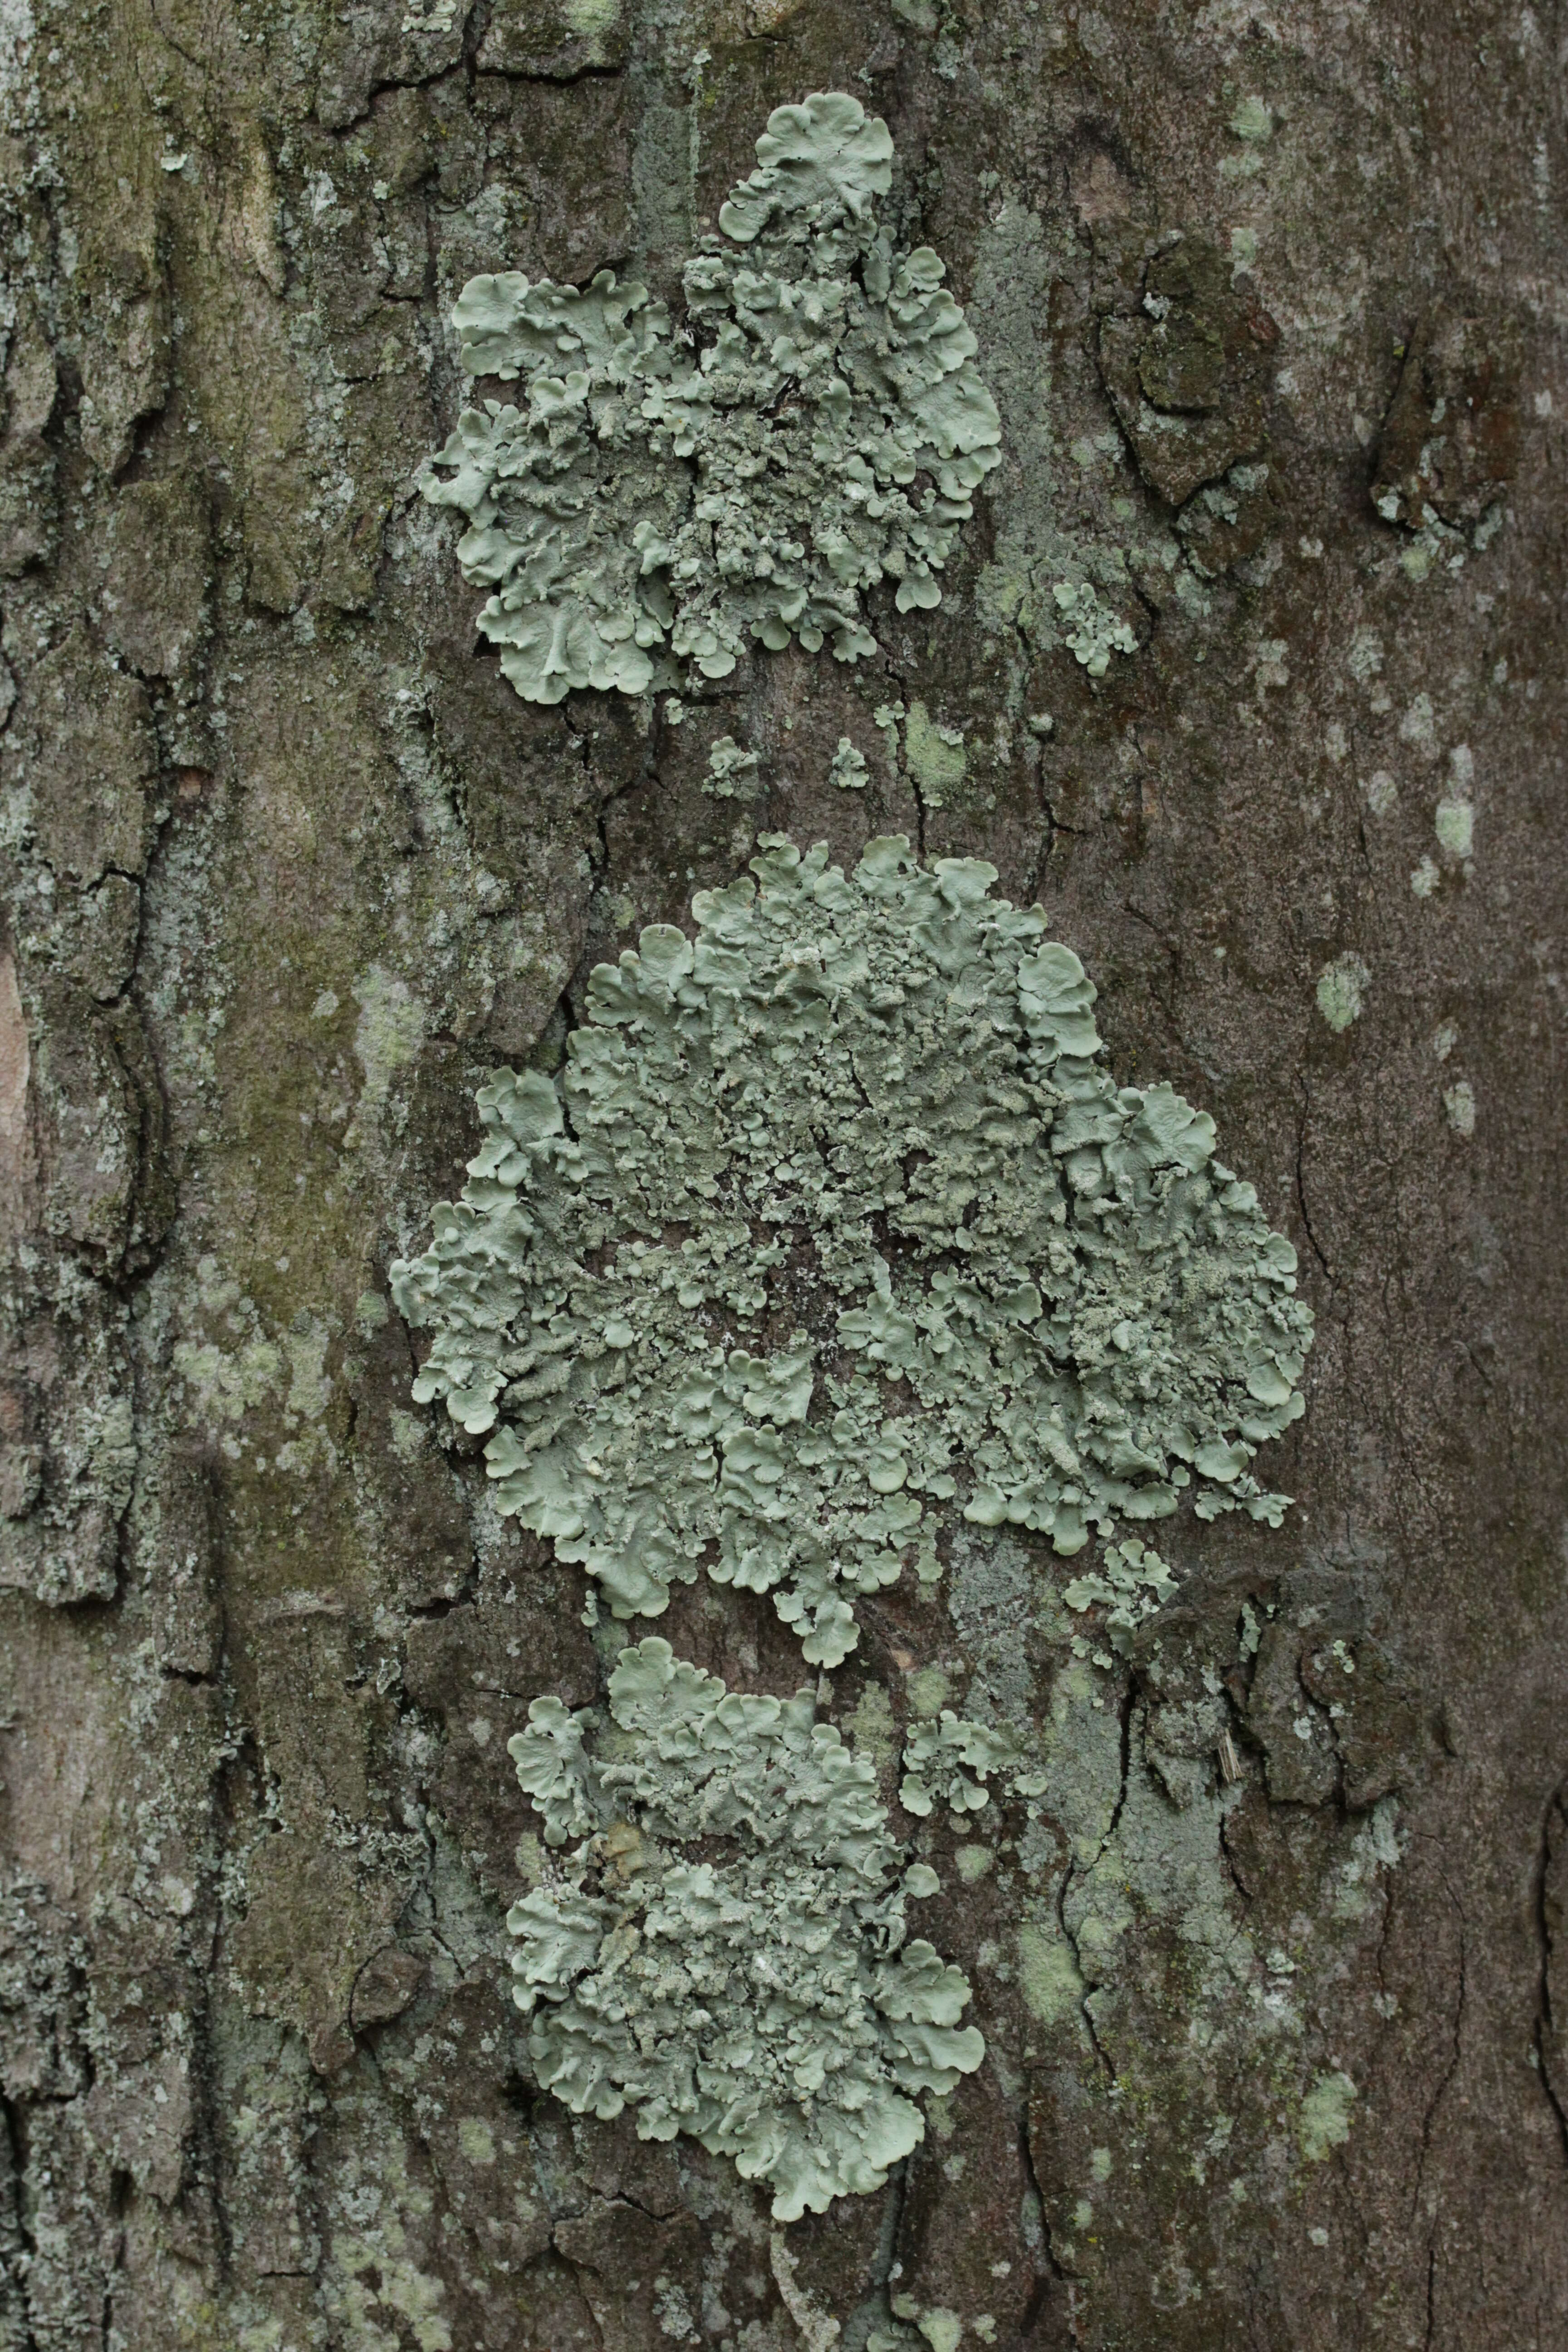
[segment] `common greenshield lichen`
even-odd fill
[[[1065,644],[1091,677],[1104,677],[1112,652],[1130,654],[1137,651],[1137,639],[1128,622],[1102,604],[1091,584],[1064,583],[1056,585],[1053,593]]]
[[[1093,1023],[1094,987],[1041,914],[991,898],[994,868],[973,859],[921,866],[901,837],[874,841],[851,875],[774,835],[739,882],[694,898],[695,939],[664,925],[594,974],[561,1077],[502,1072],[478,1097],[487,1137],[458,1203],[437,1208],[430,1249],[392,1269],[396,1304],[432,1339],[414,1391],[479,1434],[500,1506],[585,1569],[617,1618],[662,1612],[672,1582],[697,1577],[769,1592],[812,1663],[836,1665],[857,1641],[852,1602],[913,1569],[934,1577],[956,1523],[1035,1529],[1065,1556],[1194,1502],[1202,1518],[1237,1508],[1277,1526],[1287,1502],[1253,1476],[1255,1452],[1295,1419],[1312,1318],[1295,1295],[1295,1254],[1215,1151],[1214,1124],[1168,1087],[1118,1087]],[[1106,1587],[1140,1584],[1131,1551]]]
[[[576,2112],[611,2117],[631,2105],[641,2137],[667,2140],[684,2131],[772,2188],[776,2221],[824,2210],[834,2196],[875,2189],[924,2134],[916,2095],[949,2092],[984,2056],[982,2035],[960,2022],[970,1991],[963,1974],[906,1929],[906,1896],[935,1889],[930,1870],[902,1871],[870,1763],[844,1747],[835,1727],[816,1722],[810,1691],[787,1699],[734,1693],[653,1637],[622,1652],[608,1685],[608,1714],[538,1698],[509,1749],[555,1850],[576,1839],[573,1853],[510,1911],[516,2001],[531,2018],[530,2051],[538,2079]]]
[[[944,1801],[956,1816],[983,1810],[990,1801],[985,1782],[992,1772],[1020,1764],[1019,1747],[1009,1733],[957,1717],[953,1710],[943,1708],[938,1720],[918,1725],[907,1738],[903,1751],[904,1776],[900,1786],[900,1801],[907,1811],[921,1817],[931,1814],[937,1801]],[[1038,1793],[1038,1784],[1033,1775],[1026,1774],[1012,1783],[1018,1790],[1027,1780],[1029,1793]]]
[[[1159,1553],[1134,1537],[1105,1547],[1095,1568],[1067,1583],[1061,1596],[1068,1608],[1080,1613],[1097,1608],[1103,1609],[1102,1631],[1114,1648],[1125,1650],[1137,1625],[1176,1591],[1175,1580]],[[1072,1636],[1072,1647],[1078,1655],[1089,1654],[1091,1646],[1086,1635]]]
[[[822,647],[850,662],[876,649],[861,603],[868,588],[891,579],[900,612],[939,604],[941,574],[978,486],[999,457],[998,413],[973,363],[976,342],[932,250],[897,251],[876,210],[891,184],[893,144],[886,125],[845,93],[827,92],[775,110],[757,144],[758,168],[733,191],[684,271],[685,319],[679,326],[646,289],[602,271],[584,290],[510,272],[472,278],[453,310],[466,374],[519,383],[520,401],[470,406],[420,478],[424,496],[468,518],[457,554],[466,580],[492,592],[478,621],[520,695],[550,704],[574,688],[644,691],[661,659],[720,678],[753,646]]]

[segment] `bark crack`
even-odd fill
[[[1560,2028],[1553,2012],[1551,1978],[1554,1950],[1549,1906],[1548,1879],[1558,1842],[1568,1833],[1568,1813],[1562,1787],[1547,1803],[1538,1846],[1533,1893],[1533,1916],[1540,1953],[1537,2014],[1532,2045],[1542,2088],[1554,2116],[1564,2157],[1568,2158],[1568,2113],[1552,2078],[1552,2059]]]
[[[1032,2141],[1026,2117],[1019,2137],[1027,2178],[1039,2209],[1041,2250],[1047,2268],[1038,2275],[1020,2321],[1016,2341],[1020,2348],[1028,2346],[1050,2299],[1053,2287],[1060,2286],[1067,2308],[1068,2341],[1075,2349],[1079,2344],[1075,2279],[1068,2273],[1055,2252],[1043,2188],[1035,2163]]]
[[[1294,1171],[1297,1203],[1308,1240],[1327,1280],[1332,1285],[1333,1276],[1327,1257],[1317,1237],[1308,1203],[1305,1168],[1306,1129],[1311,1108],[1310,1087],[1303,1076],[1300,1084],[1301,1106],[1297,1126]]]

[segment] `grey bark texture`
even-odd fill
[[[0,5],[5,436],[0,440],[0,2344],[7,2352],[651,2352],[664,2345],[1563,2352],[1568,2346],[1568,1687],[1563,1398],[1563,13],[1481,0],[120,0]],[[727,2163],[540,2094],[507,1990],[507,1908],[535,1824],[504,1756],[530,1699],[594,1696],[604,1660],[582,1624],[583,1579],[487,1506],[482,1463],[411,1397],[412,1337],[389,1307],[389,1260],[422,1245],[476,1143],[472,1092],[487,1069],[557,1065],[594,962],[730,881],[761,831],[859,848],[902,831],[928,856],[980,856],[1076,950],[1119,1075],[1170,1079],[1296,1243],[1318,1322],[1306,1412],[1267,1475],[1299,1498],[1280,1532],[1174,1525],[1181,1591],[1110,1673],[1089,1668],[1055,1600],[1061,1573],[1029,1539],[988,1539],[865,1610],[861,1648],[831,1681],[826,1709],[881,1765],[934,1691],[1019,1690],[1056,1727],[1057,1780],[1030,1822],[1008,1806],[938,1830],[930,1931],[973,1985],[987,2053],[881,2194],[781,2229]],[[460,400],[450,301],[478,270],[582,280],[605,265],[679,297],[680,266],[776,104],[841,89],[889,120],[906,242],[933,245],[978,336],[1005,461],[981,493],[940,610],[870,614],[882,650],[849,669],[769,653],[686,701],[575,693],[552,709],[525,705],[476,636],[449,521],[416,499]],[[789,1691],[799,1657],[764,1598],[679,1591],[660,1630],[679,1652],[750,1687]],[[1065,642],[1058,585],[1092,584],[1133,650],[1099,673]],[[760,755],[749,798],[700,790],[725,733]],[[865,752],[862,793],[835,789],[829,761],[847,734]],[[898,759],[873,708],[902,704]]]

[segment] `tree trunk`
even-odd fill
[[[5,174],[0,1139],[5,1280],[0,1412],[0,2345],[18,2352],[724,2347],[1568,2347],[1568,1864],[1561,1131],[1563,443],[1561,29],[1552,10],[1059,6],[1038,0],[477,0],[77,9],[0,8]],[[802,1660],[767,1597],[697,1578],[658,1623],[591,1624],[584,1570],[496,1507],[477,1437],[411,1391],[424,1348],[388,1291],[479,1144],[474,1092],[497,1066],[558,1074],[595,966],[733,878],[774,833],[853,865],[872,837],[905,834],[921,859],[983,858],[1084,962],[1116,1079],[1183,1093],[1295,1248],[1317,1328],[1301,1418],[1258,1465],[1296,1499],[1282,1526],[1179,1512],[1160,1534],[1178,1590],[1119,1643],[1063,1596],[1074,1569],[1028,1529],[973,1528],[858,1609],[861,1642],[815,1693],[942,1886],[921,1922],[966,1978],[985,2050],[879,2187],[786,2221],[725,2156],[552,2096],[509,1990],[507,1911],[539,1868],[538,1818],[504,1753],[540,1694],[595,1705],[619,1643],[654,1631],[731,1686],[788,1694]],[[464,402],[451,303],[476,273],[639,279],[669,304],[774,107],[847,92],[890,130],[895,239],[942,256],[1002,436],[929,611],[868,591],[868,656],[758,646],[727,674],[526,700],[479,635],[451,524],[415,486]],[[919,1823],[897,1810],[896,1741],[950,1695],[1040,1742],[1042,1790]]]

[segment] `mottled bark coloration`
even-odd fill
[[[1561,26],[1552,10],[1053,0],[5,0],[0,5],[0,2345],[5,2352],[1560,2352],[1568,2345],[1562,1116],[1563,411]],[[1026,1532],[960,1537],[937,1583],[901,1581],[862,1603],[859,1644],[817,1701],[940,1883],[921,1928],[963,1970],[987,2050],[879,2191],[781,2229],[765,2193],[693,2143],[576,2117],[538,2089],[507,1985],[506,1906],[531,1882],[540,1818],[521,1795],[505,1744],[550,1694],[570,1709],[596,1701],[614,1645],[582,1623],[584,1580],[488,1497],[479,1443],[415,1402],[386,1269],[423,1247],[478,1140],[473,1093],[502,1064],[551,1072],[581,1017],[589,971],[784,832],[852,864],[873,835],[905,833],[927,860],[990,859],[1015,903],[1043,905],[1098,985],[1110,1067],[1208,1110],[1267,1218],[1294,1240],[1318,1340],[1267,1476],[1299,1498],[1279,1531],[1167,1521],[1159,1542],[1179,1584],[1125,1653],[1087,1655],[1061,1570]],[[795,646],[657,696],[521,702],[477,638],[450,520],[419,500],[414,478],[462,396],[447,316],[482,272],[637,278],[679,313],[681,273],[773,107],[838,89],[887,121],[898,165],[883,215],[906,249],[930,245],[977,338],[1003,459],[948,562],[940,609],[900,614],[889,587],[866,598],[878,651],[850,669]],[[898,1806],[900,1754],[943,1711],[1028,1719],[1047,1793],[915,1819]],[[658,1630],[732,1687],[786,1694],[800,1654],[764,1596],[681,1587]]]

